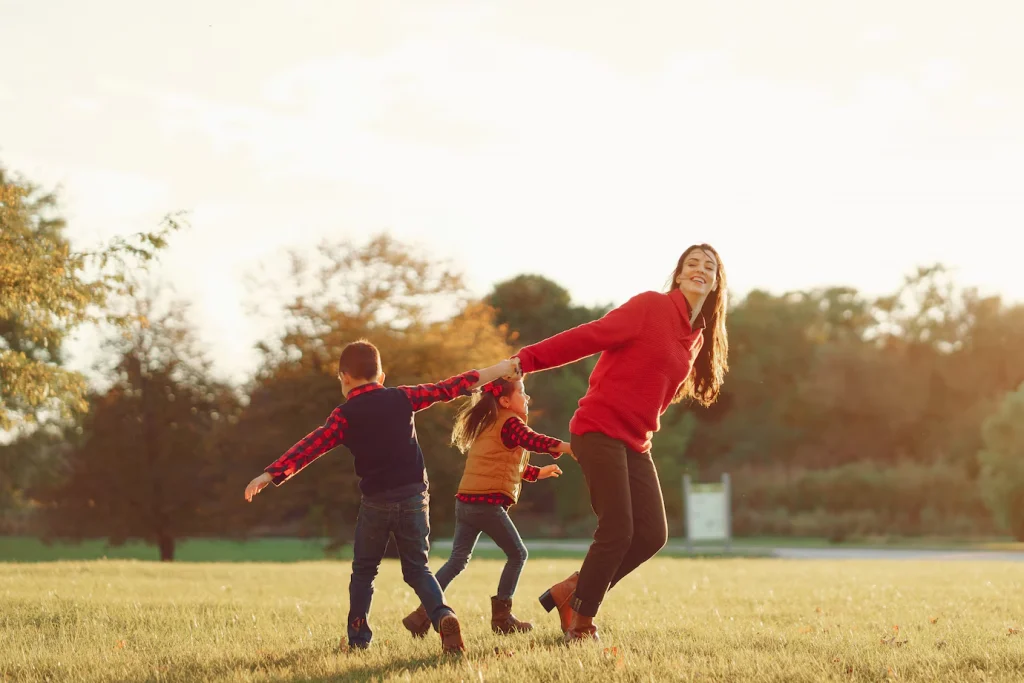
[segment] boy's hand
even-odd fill
[[[576,457],[572,451],[571,444],[563,441],[557,446],[553,457],[557,458],[562,454],[569,454],[575,461]]]
[[[538,479],[543,479],[560,476],[562,470],[556,465],[546,465],[548,466],[541,467],[538,475]]]
[[[245,497],[247,501],[251,502],[253,497],[269,484],[271,483],[272,479],[268,473],[264,472],[249,483],[245,490]]]

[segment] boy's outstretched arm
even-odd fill
[[[310,433],[294,445],[284,454],[265,469],[264,473],[253,479],[246,488],[245,495],[246,500],[251,502],[252,498],[270,483],[279,486],[303,469],[323,454],[344,443],[344,438],[348,425],[340,405],[331,414],[323,425]]]
[[[492,366],[479,370],[471,370],[434,384],[424,384],[398,387],[409,399],[414,411],[420,411],[440,401],[446,402],[462,396],[468,396],[478,387],[500,377],[517,375],[518,365],[513,359],[506,359]]]

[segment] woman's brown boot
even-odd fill
[[[432,626],[431,621],[422,603],[417,609],[405,617],[402,621],[403,625],[416,637],[423,637],[428,633]]]
[[[564,581],[556,584],[539,597],[539,601],[547,612],[557,608],[563,633],[569,628],[573,613],[570,604],[570,600],[576,588],[579,572],[575,572]]]
[[[532,630],[532,624],[518,620],[511,612],[512,606],[512,599],[503,600],[493,595],[491,598],[492,614],[491,625],[492,630],[497,633],[507,634],[515,632],[526,632]]]
[[[581,615],[573,610],[570,626],[565,632],[563,638],[564,643],[569,644],[575,642],[582,641],[590,638],[596,641],[599,640],[596,627],[593,623],[593,618]]]

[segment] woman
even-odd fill
[[[590,377],[589,387],[570,422],[571,448],[583,472],[598,523],[593,542],[579,572],[552,587],[539,598],[546,610],[558,609],[565,642],[598,636],[593,620],[608,589],[659,551],[667,542],[667,520],[658,476],[651,455],[651,436],[660,428],[660,417],[670,405],[688,397],[706,407],[716,400],[727,369],[726,277],[719,255],[710,245],[702,244],[687,248],[679,259],[666,293],[644,292],[599,319],[522,348],[516,355],[522,374],[558,367],[597,353],[602,353]]]

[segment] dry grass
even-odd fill
[[[531,634],[499,637],[489,631],[489,601],[502,565],[498,561],[479,559],[450,588],[447,596],[463,622],[469,651],[462,659],[441,657],[437,637],[414,641],[401,627],[400,618],[415,606],[415,597],[402,581],[397,562],[387,561],[378,579],[371,622],[376,636],[370,651],[349,653],[337,647],[344,632],[349,565],[343,561],[282,564],[166,564],[126,561],[0,564],[0,675],[6,680],[31,681],[240,680],[591,681],[972,681],[1024,681],[1024,605],[1024,564],[976,562],[709,560],[658,559],[650,562],[610,593],[598,619],[602,642],[569,648],[562,646],[555,616],[544,613],[535,596],[578,566],[578,560],[530,560],[520,585],[514,612],[537,625]]]

